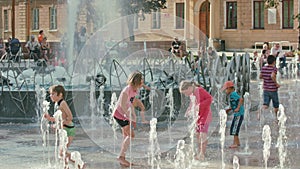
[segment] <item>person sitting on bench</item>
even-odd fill
[[[179,38],[175,37],[171,44],[171,48],[170,48],[172,53],[179,54],[179,57],[182,58],[183,56],[182,44],[181,43],[178,39]]]

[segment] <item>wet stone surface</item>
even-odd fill
[[[226,134],[224,152],[224,161],[226,169],[232,168],[232,162],[233,156],[237,156],[239,159],[240,168],[247,169],[264,168],[263,152],[262,129],[264,124],[270,124],[272,142],[271,140],[270,156],[267,164],[269,168],[279,168],[280,161],[277,143],[279,128],[275,121],[275,116],[268,110],[263,111],[263,121],[256,118],[257,112],[259,110],[262,99],[257,81],[252,81],[250,85],[251,106],[250,117],[247,127],[247,134],[245,123],[240,131],[240,137],[241,147],[234,149],[230,149],[229,146],[232,142],[233,138],[229,135],[230,117],[228,119],[226,130]],[[38,169],[42,168],[47,169],[55,168],[54,148],[55,142],[55,136],[53,131],[50,131],[49,147],[44,148],[39,124],[11,124],[0,124],[0,154],[1,168],[10,169],[29,168]],[[282,86],[279,90],[280,103],[285,107],[285,112],[287,117],[286,126],[286,142],[283,143],[287,153],[284,164],[284,169],[298,169],[300,165],[300,153],[299,148],[300,138],[299,134],[300,130],[299,119],[299,98],[295,97],[291,100],[290,95],[292,90],[296,96],[300,95],[299,85],[300,81],[281,79]],[[79,151],[84,162],[86,162],[86,168],[95,169],[117,169],[122,168],[119,164],[116,159],[119,149],[117,145],[115,152],[107,151],[106,147],[114,144],[113,133],[107,133],[106,137],[98,137],[98,139],[102,139],[110,143],[111,145],[99,145],[95,139],[91,139],[82,126],[77,125],[77,134],[69,150],[71,151]],[[220,141],[219,127],[211,128],[213,130],[209,136],[206,160],[202,162],[198,161],[194,162],[191,168],[198,168],[217,169],[221,168],[222,162],[222,157]],[[139,156],[134,154],[142,149],[148,149],[149,145],[138,145],[129,151],[126,158],[136,164],[130,167],[134,169],[142,169],[153,168],[148,162],[148,156],[145,154]],[[174,158],[176,151],[176,144],[173,144],[167,151],[161,152],[160,167],[163,169],[174,169]],[[133,142],[138,142],[140,138],[138,134],[144,133],[143,137],[148,137],[149,127],[144,127],[136,131],[137,137]],[[185,138],[187,145],[191,141],[185,135],[181,138]],[[161,147],[166,145],[160,142],[160,137],[157,138]],[[247,141],[249,149],[245,149]],[[95,133],[100,130],[102,129],[96,128]]]

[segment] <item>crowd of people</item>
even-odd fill
[[[286,61],[287,57],[292,56],[293,56],[293,52],[291,51],[286,52],[282,50],[282,47],[279,42],[275,42],[271,48],[269,47],[269,43],[265,41],[262,47],[261,53],[259,55],[258,51],[254,51],[253,54],[253,63],[257,63],[259,70],[261,70],[261,68],[267,64],[267,59],[269,55],[272,55],[279,59],[279,69],[281,72],[282,74],[282,69],[286,67],[287,65]]]
[[[18,62],[22,59],[20,58],[29,59],[33,59],[35,63],[40,62],[44,62],[46,66],[47,65],[52,65],[56,66],[58,65],[65,66],[66,64],[66,35],[64,34],[61,39],[60,45],[59,46],[55,45],[54,47],[51,46],[46,35],[45,35],[43,30],[40,30],[38,36],[32,34],[29,38],[29,42],[28,40],[25,44],[23,48],[22,46],[23,46],[19,40],[20,39],[8,37],[5,43],[3,39],[4,38],[0,38],[0,57],[1,61],[6,59],[9,60],[13,60],[14,62]]]

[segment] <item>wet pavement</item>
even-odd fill
[[[272,140],[270,151],[270,156],[267,164],[268,168],[279,168],[280,162],[278,147],[279,126],[275,123],[275,118],[269,110],[263,111],[263,118],[257,120],[257,112],[261,103],[260,91],[260,81],[252,81],[250,85],[251,109],[248,125],[244,123],[240,133],[241,148],[233,149],[228,148],[233,139],[229,134],[230,119],[227,123],[225,143],[224,154],[224,164],[226,169],[232,168],[233,156],[237,156],[239,159],[240,169],[247,169],[264,168],[263,152],[262,129],[265,124],[269,124],[272,132],[271,136]],[[54,152],[55,138],[53,130],[50,132],[49,147],[44,148],[39,124],[32,123],[30,124],[10,124],[0,124],[0,154],[1,168],[5,169],[34,168],[32,169],[49,168],[56,168],[52,165],[55,163]],[[287,155],[284,159],[284,169],[299,169],[300,163],[300,154],[299,147],[300,139],[299,133],[300,129],[299,120],[299,110],[300,80],[280,79],[281,87],[279,90],[280,103],[285,107],[285,112],[287,117],[286,126],[286,137],[283,145],[286,149]],[[99,145],[98,141],[87,132],[84,127],[77,125],[77,134],[69,150],[72,151],[79,151],[84,162],[86,162],[86,168],[95,169],[117,169],[122,168],[116,160],[117,154],[120,148],[116,147],[114,154],[104,146],[111,146],[107,144],[113,144],[114,140],[112,133],[107,133],[108,136],[98,138],[108,143],[103,145]],[[207,156],[205,161],[195,161],[191,168],[198,168],[217,169],[222,168],[222,155],[221,153],[219,129],[216,118],[214,127],[211,128],[211,132],[207,149]],[[175,168],[174,159],[176,151],[176,144],[172,144],[167,151],[162,151],[160,157],[161,157],[159,165],[161,169],[168,169]],[[148,158],[146,154],[141,155],[134,153],[131,156],[129,151],[126,157],[136,164],[130,168],[138,169],[157,168],[156,166],[151,166],[148,162]],[[138,146],[132,148],[131,152],[136,152],[141,151],[142,154],[142,149],[148,149],[149,145]],[[136,130],[137,138],[132,142],[139,142],[139,134],[144,133],[146,137],[148,132],[146,128],[144,131]],[[158,136],[158,141],[162,147],[165,146]],[[190,141],[187,137],[185,142],[189,143]],[[250,147],[247,150],[246,144]]]

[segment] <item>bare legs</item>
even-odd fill
[[[205,156],[206,149],[208,141],[207,138],[207,133],[199,132],[201,133],[197,133],[197,138],[198,148],[198,152],[199,152],[196,157],[196,159],[200,160],[204,160]]]
[[[132,131],[130,125],[125,125],[127,126],[122,127],[123,139],[121,146],[120,154],[119,155],[118,160],[122,166],[129,167],[131,164],[125,159],[126,153],[127,150],[130,144],[130,140],[135,137],[133,129]]]
[[[276,119],[277,119],[278,110],[280,110],[278,108],[274,108],[274,111]],[[261,112],[263,111],[259,110],[257,114],[257,120],[259,120],[261,115]],[[263,105],[262,109],[266,110],[267,108],[268,110],[268,106],[267,105]]]

